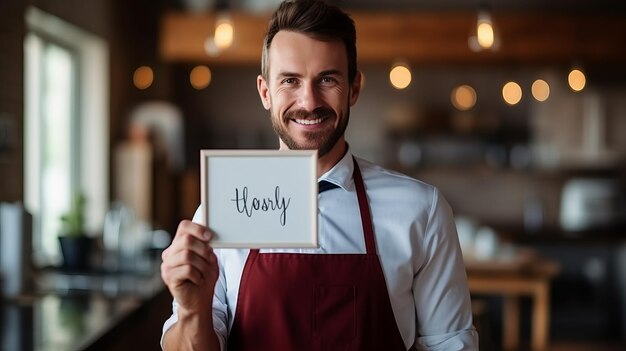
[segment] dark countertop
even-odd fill
[[[36,280],[36,293],[9,301],[2,301],[0,308],[0,350],[40,350],[44,351],[85,350],[102,338],[147,303],[165,290],[156,265],[148,271],[138,272],[66,272],[58,270],[45,270],[38,272]]]
[[[569,231],[557,226],[547,226],[535,229],[527,229],[520,225],[515,225],[500,223],[486,223],[484,224],[492,228],[506,241],[511,241],[520,244],[559,244],[578,245],[601,244],[620,244],[626,242],[626,224],[623,224],[592,228],[578,231]]]

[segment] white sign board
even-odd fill
[[[217,248],[310,248],[318,246],[317,235],[317,150],[201,150],[201,198],[204,223],[215,233],[210,245]]]

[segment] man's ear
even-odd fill
[[[261,76],[263,75],[258,75],[257,80],[257,89],[263,105],[266,110],[269,110],[271,107],[271,99],[270,99],[268,86],[266,80]]]
[[[362,79],[362,75],[360,71],[356,71],[356,74],[353,83],[351,84],[350,99],[350,106],[352,106],[357,102],[361,89]]]

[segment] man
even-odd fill
[[[478,337],[473,326],[466,277],[451,210],[436,188],[353,157],[344,138],[351,106],[356,103],[360,90],[361,76],[356,67],[355,29],[352,20],[337,8],[318,1],[297,0],[282,3],[271,19],[263,50],[262,75],[256,79],[262,104],[270,112],[272,124],[280,139],[280,149],[317,149],[319,157],[317,169],[319,180],[328,182],[335,188],[319,194],[319,249],[254,250],[226,249],[212,251],[210,244],[211,230],[196,222],[182,221],[171,246],[163,252],[162,277],[174,298],[173,315],[164,325],[163,348],[167,350],[404,350],[412,348],[432,350],[478,350]]]

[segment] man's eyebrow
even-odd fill
[[[342,74],[340,70],[334,69],[328,69],[330,70],[326,70],[319,73],[318,76],[339,75],[340,77]]]
[[[291,78],[299,78],[303,77],[303,75],[299,73],[286,71],[285,71],[278,73],[277,78],[277,79],[281,79],[286,77]],[[340,70],[336,69],[330,69],[319,72],[317,76],[320,77],[335,75],[342,76],[342,72]]]
[[[278,78],[289,77],[302,77],[302,75],[298,73],[285,71],[284,72],[280,72],[277,76]]]

